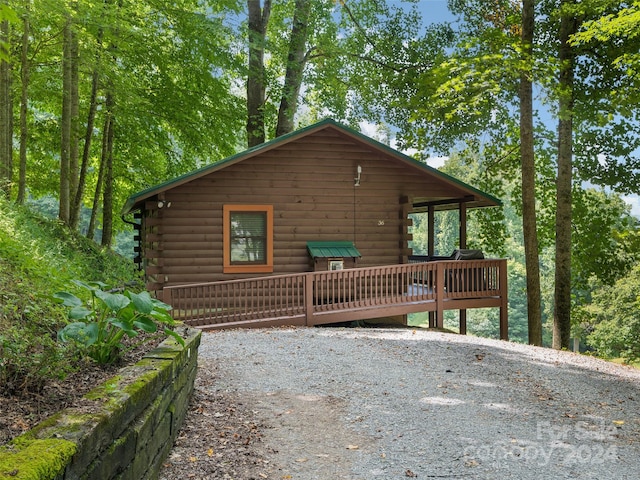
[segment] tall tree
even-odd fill
[[[78,189],[79,159],[79,116],[80,102],[79,53],[79,45],[78,34],[72,27],[70,41],[70,68],[69,117],[69,195],[69,211],[68,220],[70,228],[76,229],[79,217],[79,211],[74,210],[75,198]]]
[[[526,270],[528,325],[529,344],[542,346],[542,336],[541,294],[539,264],[539,252],[537,228],[536,197],[535,178],[536,180],[534,140],[533,97],[533,50],[535,15],[535,0],[522,0],[522,29],[521,36],[522,40],[521,53],[522,59],[519,88],[520,120],[520,148],[522,191],[522,215]]]
[[[487,163],[493,171],[510,169],[512,161],[504,161],[519,151],[519,168],[522,223],[526,270],[526,283],[529,344],[542,345],[542,324],[538,220],[538,196],[534,130],[533,81],[537,71],[534,53],[535,0],[525,0],[521,3],[509,0],[490,2],[470,0],[457,0],[449,2],[453,11],[461,15],[464,21],[458,44],[444,61],[424,73],[420,79],[420,89],[412,102],[422,118],[418,122],[420,128],[409,134],[429,138],[433,141],[429,146],[444,154],[458,142],[475,145],[490,159]],[[512,109],[519,109],[518,123],[513,122]]]
[[[265,114],[264,110],[266,98],[265,73],[264,60],[267,29],[271,12],[271,0],[264,0],[264,7],[261,6],[261,0],[247,0],[248,12],[248,29],[249,51],[247,87],[247,138],[249,147],[265,142]]]
[[[294,130],[294,116],[297,110],[299,95],[303,80],[303,73],[307,59],[307,43],[311,0],[296,0],[290,39],[290,43],[287,61],[283,92],[279,110],[276,131],[276,136],[281,136]]]
[[[84,140],[82,160],[80,166],[76,188],[73,197],[70,214],[70,224],[73,228],[77,227],[81,212],[86,184],[87,174],[89,166],[92,141],[94,133],[93,133],[98,104],[98,99],[97,99],[99,83],[99,58],[96,65],[93,70],[91,80],[91,90],[89,102],[89,109]]]
[[[105,146],[103,150],[103,157],[101,161],[104,174],[103,186],[102,223],[102,230],[101,245],[110,249],[112,243],[113,231],[113,213],[114,191],[114,155],[115,119],[114,110],[115,102],[110,92],[107,92],[106,107],[108,111],[109,123],[106,135]]]
[[[572,229],[571,222],[572,213],[573,139],[574,91],[574,73],[575,53],[569,42],[571,36],[577,31],[578,21],[574,16],[574,12],[562,8],[573,3],[573,0],[562,0],[560,7],[559,53],[558,109],[559,113],[558,124],[558,145],[556,189],[557,193],[556,228],[555,282],[553,344],[555,349],[569,348],[571,333],[571,238]]]
[[[0,18],[0,191],[4,191],[7,195],[11,192],[13,161],[13,101],[11,89],[12,81],[12,71],[9,52],[6,48],[9,43],[10,26],[8,18]]]
[[[19,123],[20,127],[19,162],[18,192],[16,202],[20,204],[24,203],[26,194],[27,145],[28,137],[28,90],[30,75],[29,46],[30,26],[30,8],[31,0],[25,0],[24,4],[23,23],[23,28],[21,45],[20,66],[21,93],[20,104],[20,118]]]
[[[59,218],[65,223],[69,224],[71,185],[71,160],[72,124],[71,118],[72,112],[72,92],[73,72],[74,70],[72,57],[74,50],[72,45],[74,41],[73,26],[73,21],[69,12],[66,19],[63,30],[62,80],[62,101],[61,116],[60,169],[59,208]]]

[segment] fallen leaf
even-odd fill
[[[197,462],[197,457],[193,456],[191,456],[190,458],[189,456],[189,461],[192,462]]]
[[[417,477],[417,474],[416,474],[409,469],[408,468],[405,472],[405,476],[408,477],[413,477],[411,478]]]
[[[212,457],[214,453],[214,451],[211,447],[207,452],[207,455],[210,457]]]
[[[299,458],[295,460],[297,461],[295,462],[304,463],[308,461],[308,459],[306,458]]]
[[[612,422],[616,425],[623,425],[625,422],[622,420],[615,420]]]

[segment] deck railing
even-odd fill
[[[162,293],[164,301],[172,305],[174,318],[202,328],[225,328],[238,326],[293,325],[310,325],[391,316],[423,311],[436,312],[438,326],[442,327],[442,311],[449,309],[462,309],[484,307],[500,307],[501,337],[506,338],[507,307],[506,260],[498,259],[441,261],[272,276],[229,281],[164,287]]]

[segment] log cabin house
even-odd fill
[[[203,328],[280,325],[312,325],[378,318],[393,318],[406,323],[407,313],[430,311],[430,325],[442,327],[443,310],[485,307],[500,307],[500,337],[507,338],[506,260],[434,258],[434,212],[452,208],[460,211],[460,249],[466,248],[466,210],[500,205],[499,200],[341,124],[328,119],[132,195],[123,207],[123,218],[133,215],[139,254],[137,260],[145,274],[147,288],[172,306],[175,318]],[[410,213],[426,212],[429,224],[429,256],[414,257],[411,250]],[[461,313],[461,334],[467,329]]]

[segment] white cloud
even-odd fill
[[[437,157],[431,157],[427,158],[426,163],[430,166],[437,169],[438,168],[442,167],[449,157],[445,156],[441,156]]]
[[[362,133],[367,136],[375,139],[377,136],[378,132],[378,128],[376,124],[368,122],[362,121],[359,124]]]
[[[624,201],[630,205],[631,205],[631,214],[637,217],[640,217],[640,196],[636,195],[627,195],[629,196],[624,196],[622,197]]]

